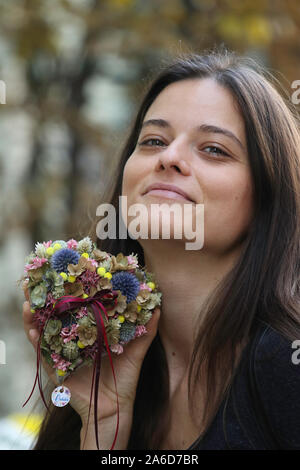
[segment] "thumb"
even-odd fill
[[[151,319],[148,321],[149,322],[145,325],[147,332],[144,336],[145,338],[148,337],[148,339],[151,343],[157,333],[160,316],[161,311],[159,307],[157,307],[153,312]]]

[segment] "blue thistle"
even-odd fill
[[[129,303],[133,300],[135,300],[139,292],[140,288],[140,284],[138,280],[134,274],[123,271],[117,273],[112,275],[111,283],[113,287],[113,290],[120,290],[122,294],[127,297],[127,303]]]
[[[125,323],[121,324],[120,333],[120,341],[126,343],[133,339],[135,336],[136,327],[134,324],[127,322],[123,322]]]
[[[51,265],[53,269],[59,273],[63,272],[67,272],[67,266],[70,264],[78,264],[79,259],[81,255],[72,249],[64,248],[55,252],[52,256],[51,261]]]

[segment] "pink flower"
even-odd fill
[[[145,289],[151,292],[152,292],[152,290],[146,283],[142,283],[141,285],[140,283],[140,290],[145,290]]]
[[[54,363],[53,367],[61,370],[66,371],[67,369],[71,364],[71,362],[64,360],[60,355],[56,353],[52,353],[51,356],[52,360],[53,358]]]
[[[52,241],[53,240],[51,240],[47,242],[43,242],[43,245],[47,248],[51,247]]]
[[[147,330],[145,326],[143,325],[139,325],[136,327],[135,334],[135,338],[138,337],[139,337],[147,333]]]
[[[78,244],[78,242],[76,240],[72,239],[71,239],[67,241],[67,247],[70,249],[76,249]]]
[[[98,267],[98,262],[96,260],[89,258],[88,259],[91,263],[93,266]]]
[[[88,312],[87,307],[81,307],[76,314],[76,318],[78,319],[88,315]]]
[[[129,255],[127,256],[128,264],[131,265],[133,266],[131,267],[137,268],[138,266],[138,264],[136,260],[133,256]]]
[[[73,323],[70,330],[70,327],[63,327],[60,334],[63,339],[63,342],[66,343],[76,338],[77,334],[77,331],[78,325]]]
[[[30,270],[36,269],[41,267],[42,265],[48,261],[46,258],[35,257],[32,262],[33,263],[27,264],[25,266],[25,271],[27,272]]]
[[[118,355],[122,353],[123,353],[123,346],[120,344],[110,345],[110,350]]]

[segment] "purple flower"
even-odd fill
[[[53,269],[59,273],[63,272],[67,272],[67,268],[69,264],[78,264],[79,258],[80,258],[80,254],[73,250],[68,248],[64,248],[59,250],[54,253],[51,259],[51,265]]]
[[[121,290],[122,295],[126,296],[127,303],[129,303],[133,300],[135,300],[140,290],[140,285],[139,281],[134,274],[123,271],[118,272],[112,276],[111,281],[114,290]]]

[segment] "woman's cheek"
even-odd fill
[[[239,191],[228,190],[208,199],[204,205],[204,248],[216,250],[219,252],[230,249],[230,247],[235,245],[238,241],[243,239],[249,228],[252,218],[252,201],[251,188],[246,185]]]

